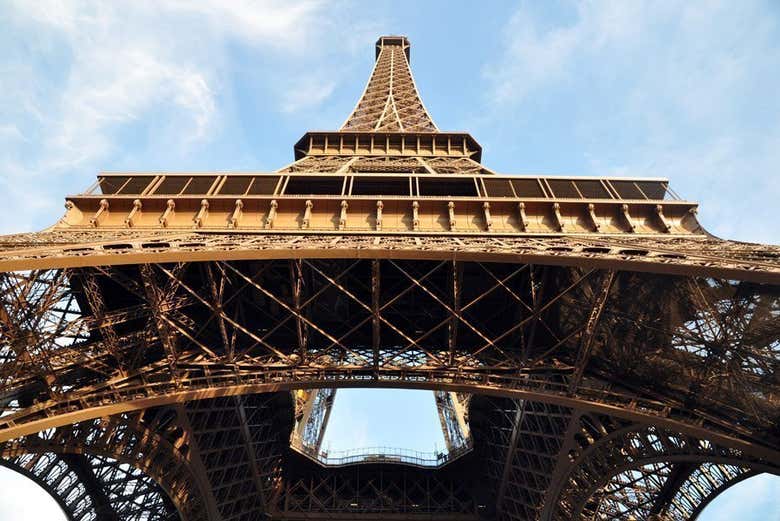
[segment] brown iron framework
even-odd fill
[[[481,165],[481,147],[468,133],[440,132],[422,103],[410,71],[408,39],[392,36],[379,38],[375,68],[356,107],[338,132],[309,132],[294,146],[295,162],[275,172],[244,174],[101,173],[92,189],[67,198],[65,217],[46,231],[0,237],[0,456],[2,464],[25,474],[47,489],[70,519],[295,520],[515,520],[626,519],[691,520],[722,490],[759,472],[780,473],[780,248],[712,238],[696,221],[697,204],[679,198],[664,179],[499,176]],[[335,468],[316,461],[337,388],[424,388],[434,392],[448,448],[468,448],[434,469],[378,458]]]

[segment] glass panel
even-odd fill
[[[575,183],[577,187],[584,197],[590,199],[611,199],[610,195],[600,181],[594,180],[576,180]]]
[[[102,177],[99,182],[100,188],[102,194],[116,194],[121,187],[128,181],[129,177],[125,176],[113,176],[109,177]]]
[[[418,177],[420,194],[422,196],[477,196],[476,188],[473,179],[434,179]]]
[[[163,181],[159,187],[155,190],[154,194],[159,195],[178,195],[190,179],[190,176],[167,176]]]
[[[340,195],[342,192],[343,180],[343,176],[335,177],[291,176],[289,181],[285,190],[285,195]]]
[[[515,196],[510,183],[509,180],[503,179],[484,179],[484,184],[487,191],[487,196],[492,197],[513,197]]]
[[[130,180],[118,193],[123,194],[141,194],[148,186],[154,178],[153,176],[133,176]]]
[[[541,198],[545,197],[537,180],[535,179],[517,179],[511,181],[518,198]]]
[[[611,184],[615,189],[621,198],[626,199],[645,199],[645,198],[640,191],[636,186],[633,181],[610,181]]]
[[[185,189],[183,193],[186,194],[194,194],[203,195],[207,194],[209,190],[213,184],[216,178],[215,176],[193,176],[192,181]]]
[[[259,176],[254,178],[254,181],[249,189],[248,195],[272,195],[277,185],[280,178],[279,176]]]
[[[637,181],[636,184],[649,199],[659,200],[663,200],[667,193],[666,189],[668,183],[655,181]]]
[[[248,176],[228,176],[219,191],[219,195],[243,195],[246,191],[252,178]]]
[[[574,184],[571,180],[549,179],[547,181],[553,193],[555,198],[581,198],[580,194],[576,191]]]
[[[384,195],[409,196],[409,185],[408,178],[400,177],[355,177],[353,181],[352,195]]]

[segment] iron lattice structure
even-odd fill
[[[696,219],[697,204],[677,198],[664,179],[501,176],[482,166],[480,145],[465,132],[440,132],[420,100],[409,67],[409,42],[403,37],[379,38],[376,65],[360,101],[339,132],[309,132],[294,146],[295,162],[275,172],[250,174],[102,173],[89,191],[67,197],[65,217],[44,232],[0,237],[0,368],[3,414],[0,418],[0,455],[4,464],[33,478],[54,496],[71,519],[294,520],[447,520],[694,519],[705,505],[732,484],[760,472],[780,474],[780,247],[725,241],[708,235]],[[376,455],[357,464],[325,465],[317,458],[336,388],[427,388],[435,393],[449,448],[463,450],[433,467]]]

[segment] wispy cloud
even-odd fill
[[[780,137],[780,104],[776,94],[780,88],[780,32],[775,6],[757,1],[735,3],[715,0],[683,4],[644,1],[564,3],[561,11],[552,14],[537,4],[525,3],[506,24],[501,55],[482,70],[495,118],[506,119],[513,111],[566,122],[577,150],[585,156],[583,173],[662,176],[669,177],[679,193],[702,202],[701,217],[708,228],[718,235],[749,240],[779,242],[780,236],[773,224],[775,202],[780,195],[780,183],[776,183]],[[553,145],[561,136],[550,136]]]
[[[303,79],[293,84],[284,93],[281,107],[284,112],[294,112],[319,105],[331,95],[336,86],[336,82],[332,79],[316,78],[311,79]]]
[[[8,124],[4,125],[0,125],[0,139],[4,140],[15,141],[17,140],[26,141],[26,139],[16,125],[12,124]]]
[[[176,154],[183,157],[224,131],[225,109],[231,105],[232,73],[235,67],[233,52],[239,48],[262,64],[271,61],[277,74],[261,78],[270,97],[268,105],[283,113],[312,108],[326,101],[335,89],[336,79],[323,75],[309,75],[297,83],[285,77],[285,65],[290,64],[293,70],[307,68],[312,62],[324,72],[333,60],[327,51],[352,45],[351,40],[364,36],[360,31],[337,30],[333,7],[318,1],[186,1],[113,3],[43,0],[34,2],[13,1],[0,8],[5,34],[0,40],[5,50],[0,62],[0,182],[21,196],[14,203],[18,222],[0,224],[0,233],[40,227],[39,218],[28,210],[33,205],[54,206],[64,193],[60,180],[75,173],[87,180],[108,161],[113,165],[129,154]],[[31,182],[39,184],[33,195],[23,196]]]

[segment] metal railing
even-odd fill
[[[291,447],[301,454],[325,466],[336,467],[359,464],[384,463],[399,464],[430,468],[438,468],[458,459],[472,450],[471,444],[466,445],[449,450],[428,452],[392,447],[375,447],[357,448],[340,451],[332,451],[322,450],[318,452],[304,444],[293,440]]]

